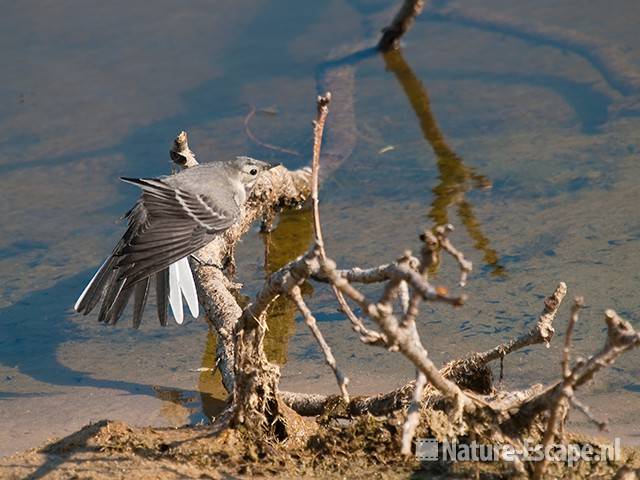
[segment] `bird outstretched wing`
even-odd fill
[[[143,193],[134,206],[125,216],[128,220],[128,229],[114,249],[112,255],[105,261],[74,306],[76,311],[87,315],[102,300],[99,321],[114,324],[118,321],[131,295],[135,293],[134,312],[134,327],[139,325],[152,276],[156,274],[156,287],[158,299],[158,313],[161,324],[166,323],[166,292],[169,282],[168,267],[192,254],[210,242],[214,236],[229,228],[238,219],[239,209],[233,210],[223,209],[207,195],[193,193],[171,185],[162,179],[145,179],[123,178],[121,180],[142,187]],[[174,266],[184,280],[189,273],[188,263]],[[191,293],[191,283],[183,281],[181,286],[186,294]],[[191,308],[193,296],[187,297]],[[172,302],[172,307],[178,302]]]

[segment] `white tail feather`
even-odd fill
[[[172,263],[169,268],[169,300],[172,312],[175,319],[178,324],[183,324],[183,309],[179,275],[177,263]]]
[[[107,258],[96,272],[89,283],[86,286],[77,300],[74,306],[74,310],[77,311],[80,304],[84,298],[90,287],[91,287],[97,276],[104,266],[108,260],[108,258]]]
[[[185,298],[192,316],[197,319],[199,315],[199,304],[195,285],[192,273],[189,265],[188,256],[176,262],[177,268],[177,273],[179,276],[179,285]]]

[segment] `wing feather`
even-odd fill
[[[169,300],[174,318],[178,324],[183,324],[183,310],[182,297],[177,269],[177,265],[174,263],[169,266]]]
[[[139,328],[142,320],[142,316],[147,299],[149,289],[150,281],[150,276],[144,280],[135,284],[134,289],[134,298],[133,321],[133,326],[135,329]]]
[[[150,276],[156,274],[156,287],[159,321],[166,325],[167,289],[171,308],[178,323],[183,321],[182,292],[193,315],[198,315],[197,294],[188,262],[187,257],[207,244],[217,234],[225,230],[235,222],[239,214],[239,208],[230,210],[222,208],[208,196],[190,192],[178,187],[174,180],[170,184],[162,178],[122,178],[126,182],[142,188],[142,194],[134,206],[126,215],[128,228],[108,259],[103,264],[80,296],[74,307],[76,311],[88,314],[102,300],[98,321],[116,324],[130,297],[134,294],[134,326],[139,326],[148,293]]]
[[[192,316],[196,319],[199,315],[199,306],[196,288],[187,256],[186,257],[176,262],[177,268],[177,272],[179,276],[179,284]]]
[[[169,270],[166,268],[156,273],[156,298],[158,318],[161,326],[166,326],[167,322],[167,306],[169,282]]]
[[[74,306],[75,311],[81,312],[86,304],[85,299],[89,291],[94,284],[95,283],[99,283],[95,281],[99,275],[103,274],[105,266],[110,259],[111,258],[107,258],[96,272],[90,281],[86,286],[80,296],[77,300]]]

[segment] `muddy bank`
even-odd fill
[[[205,426],[171,429],[135,428],[120,422],[101,421],[87,426],[75,433],[39,449],[35,449],[0,460],[0,477],[7,479],[44,478],[51,480],[74,478],[93,479],[140,479],[219,478],[259,476],[278,478],[405,478],[467,478],[479,475],[487,479],[510,478],[515,472],[512,464],[501,462],[478,464],[463,462],[456,464],[437,462],[420,462],[412,458],[404,460],[398,452],[396,441],[401,424],[393,419],[379,419],[364,417],[347,426],[330,423],[318,425],[313,419],[306,419],[300,429],[311,433],[307,444],[291,439],[283,445],[247,437],[241,432],[229,430],[216,434]],[[620,468],[640,469],[640,448],[622,448],[620,460],[615,462],[581,463],[571,470],[572,478],[612,478]],[[570,435],[569,440],[576,443],[598,445],[602,442],[592,437]],[[555,475],[570,473],[559,465],[552,465],[551,472]]]

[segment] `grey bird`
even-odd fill
[[[81,294],[74,306],[75,311],[87,315],[102,301],[98,321],[114,325],[121,316],[131,296],[134,295],[133,326],[139,327],[153,277],[155,281],[159,322],[164,326],[167,319],[167,299],[178,324],[183,322],[182,296],[184,295],[192,315],[198,317],[198,298],[188,258],[238,221],[242,206],[260,173],[275,166],[249,157],[238,157],[233,160],[198,165],[176,174],[157,178],[120,178],[124,181],[142,188],[142,194],[133,207],[125,216],[128,221],[128,229]]]

